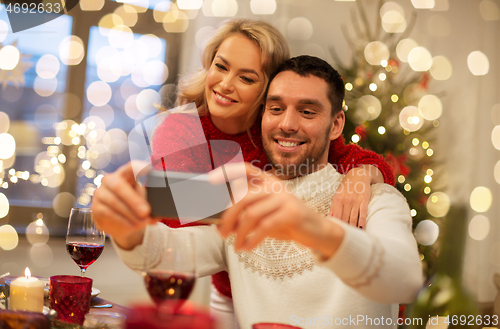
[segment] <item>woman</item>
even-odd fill
[[[262,169],[268,162],[262,148],[260,125],[260,114],[263,102],[263,98],[269,75],[281,62],[289,58],[288,46],[283,36],[272,26],[263,22],[244,19],[235,19],[223,23],[208,42],[202,54],[202,69],[183,78],[179,85],[178,101],[180,105],[194,102],[199,112],[204,135],[197,132],[199,125],[198,117],[182,114],[170,114],[155,132],[153,139],[153,149],[152,160],[156,169],[195,172],[208,172],[214,169],[211,156],[214,151],[209,142],[215,140],[229,140],[237,142],[241,147],[244,160]],[[344,187],[361,181],[365,187],[371,183],[382,182],[381,176],[376,168],[372,168],[373,176],[359,174],[371,167],[358,167],[364,164],[378,166],[384,176],[387,183],[394,184],[391,170],[379,155],[363,150],[355,145],[346,146],[342,137],[331,143],[329,162],[336,165],[340,173],[348,173],[343,181]],[[364,193],[350,195],[345,187],[333,199],[331,214],[353,225],[363,226],[366,217],[366,209],[371,192],[371,188],[363,188]],[[232,318],[231,292],[227,272],[220,272],[212,277],[213,286],[211,306],[219,318],[225,317],[229,323]],[[222,151],[217,150],[218,156],[222,155],[229,161],[238,151],[230,149]],[[180,222],[175,219],[164,219],[163,222],[170,227],[180,227]],[[200,146],[174,152],[178,145],[196,145]],[[206,139],[208,147],[202,145]],[[353,204],[353,206],[342,206],[346,204]]]

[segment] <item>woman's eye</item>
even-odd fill
[[[217,63],[215,65],[218,69],[222,70],[226,70],[226,67],[224,65]]]
[[[252,79],[247,77],[242,77],[241,79],[245,82],[250,84],[256,82]]]

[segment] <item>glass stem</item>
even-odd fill
[[[82,268],[81,269],[81,276],[84,277],[85,277],[85,273],[86,269]]]

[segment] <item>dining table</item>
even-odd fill
[[[96,296],[91,298],[90,305],[90,313],[94,309],[98,309],[105,310],[111,312],[120,314],[125,315],[130,311],[130,308],[117,304],[112,301]],[[0,285],[4,285],[6,280],[13,280],[17,278],[16,276],[10,276],[5,276],[0,278]],[[45,298],[44,302],[44,306],[48,307],[49,309],[50,303],[49,298]],[[100,308],[103,306],[107,306],[108,305],[113,305],[109,307]],[[39,279],[46,279],[44,278],[36,277]]]

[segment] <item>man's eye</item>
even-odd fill
[[[302,114],[307,115],[305,116],[310,116],[315,114],[314,112],[306,110],[302,110],[302,112],[301,110]]]
[[[282,109],[278,107],[270,107],[269,106],[268,111],[272,112],[277,113],[281,111],[282,111]]]

